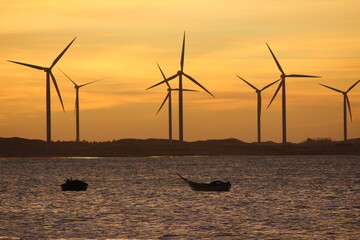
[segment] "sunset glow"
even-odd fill
[[[322,83],[345,91],[360,78],[360,2],[355,0],[271,1],[260,0],[252,1],[235,0],[209,1],[95,1],[5,1],[0,2],[0,117],[0,136],[45,139],[45,72],[6,62],[12,60],[48,67],[73,38],[78,37],[57,65],[79,85],[98,79],[105,79],[80,90],[80,113],[81,139],[91,141],[104,141],[127,138],[168,138],[167,106],[156,116],[157,111],[167,92],[165,85],[148,90],[144,90],[160,81],[162,77],[156,65],[160,64],[166,76],[171,76],[179,70],[179,65],[183,32],[186,31],[186,42],[184,71],[193,77],[214,94],[213,98],[193,83],[184,78],[184,87],[200,91],[195,93],[184,92],[184,141],[210,139],[236,138],[248,142],[257,141],[256,116],[256,92],[239,79],[237,74],[259,88],[279,79],[280,74],[265,43],[269,43],[286,74],[304,74],[321,76],[322,78],[299,78],[287,79],[287,136],[289,142],[299,142],[311,138],[329,138],[342,141],[343,134],[342,95],[318,85]],[[53,140],[75,140],[75,117],[74,113],[75,91],[72,83],[55,67],[53,71],[59,85],[66,111],[63,112],[54,87],[52,85],[52,122]],[[266,108],[276,89],[277,84],[262,92],[262,140],[281,142],[281,91],[270,107]],[[360,83],[348,95],[351,103],[352,121],[348,120],[348,138],[360,138]],[[175,91],[173,97],[173,129],[174,139],[178,138],[178,99]],[[175,89],[179,81],[175,79],[169,82]]]

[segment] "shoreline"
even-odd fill
[[[125,139],[102,142],[90,142],[84,141],[80,142],[68,141],[58,141],[52,143],[52,152],[46,151],[46,142],[42,140],[35,140],[13,137],[15,138],[0,138],[0,158],[11,157],[136,157],[167,156],[253,156],[276,155],[360,155],[360,138],[348,140],[345,144],[343,141],[333,141],[326,139],[309,139],[300,143],[288,143],[285,145],[281,143],[268,142],[260,143],[246,143],[235,138],[227,139],[209,140],[189,142],[185,142],[180,146],[176,140],[170,145],[168,139]]]

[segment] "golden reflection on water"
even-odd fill
[[[1,159],[0,167],[3,171],[0,177],[0,239],[245,239],[356,239],[360,212],[360,156],[291,156],[229,157],[166,157],[144,158],[66,158],[44,159]],[[231,192],[192,192],[188,185],[176,175],[177,172],[194,181],[209,182],[216,179],[232,182]],[[89,182],[88,192],[61,192],[60,185],[68,175]]]

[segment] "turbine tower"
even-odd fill
[[[267,108],[269,108],[274,99],[281,88],[282,88],[282,143],[285,144],[287,143],[286,124],[286,78],[289,77],[295,77],[314,78],[321,78],[318,76],[306,75],[292,74],[288,75],[284,72],[282,68],[271,49],[269,45],[266,43],[267,46],[270,51],[273,58],[277,66],[281,73],[280,78],[281,80],[276,91],[271,100]]]
[[[175,89],[171,88],[170,84],[166,81],[168,88],[167,90],[168,92],[164,100],[161,105],[156,114],[158,114],[168,99],[168,109],[169,127],[169,144],[172,144],[172,91],[177,91],[180,89]],[[161,68],[158,63],[157,65],[164,79],[165,81],[166,79],[166,77]],[[184,89],[182,90],[185,91],[194,91],[198,92],[196,90]]]
[[[348,141],[347,140],[347,108],[348,108],[351,121],[352,121],[352,117],[350,103],[347,93],[353,88],[360,82],[360,80],[359,80],[353,84],[347,91],[342,91],[335,88],[324,85],[325,84],[320,84],[320,85],[335,91],[340,93],[343,94],[343,113],[344,137],[344,142]]]
[[[74,85],[74,87],[76,91],[75,109],[76,115],[76,142],[79,142],[80,140],[80,130],[79,113],[79,90],[80,88],[98,81],[101,80],[101,79],[89,82],[81,85],[77,85],[67,74],[60,69],[59,69]]]
[[[183,142],[183,81],[182,83],[183,78],[182,77],[184,76],[193,82],[204,90],[209,94],[214,97],[209,91],[193,78],[185,73],[184,74],[183,68],[184,70],[184,63],[185,43],[185,33],[184,31],[182,49],[180,63],[180,70],[174,75],[150,87],[147,90],[164,83],[176,78],[177,77],[179,77],[179,89],[178,87],[179,95],[179,143],[182,144]]]
[[[47,147],[48,151],[51,151],[51,104],[50,83],[50,78],[51,78],[55,87],[63,109],[63,111],[65,111],[63,103],[59,89],[55,78],[52,72],[52,69],[68,49],[74,41],[77,38],[75,37],[68,45],[58,56],[53,62],[50,67],[44,67],[25,63],[9,60],[7,61],[17,64],[23,65],[32,68],[40,70],[43,70],[46,74],[46,120],[47,142]]]
[[[246,83],[252,88],[254,89],[257,94],[257,135],[258,143],[261,143],[261,105],[262,107],[261,101],[262,103],[261,93],[262,91],[268,88],[277,82],[281,80],[279,79],[267,85],[261,89],[259,89],[254,86],[244,79],[237,75],[237,77],[244,81]]]

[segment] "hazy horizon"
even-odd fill
[[[186,31],[186,42],[184,72],[189,74],[215,95],[215,99],[189,81],[184,81],[184,87],[201,91],[197,93],[184,93],[184,141],[234,138],[247,142],[256,142],[257,137],[256,120],[256,93],[235,75],[238,75],[260,88],[278,79],[280,74],[265,43],[270,45],[286,74],[304,74],[321,76],[321,79],[287,79],[287,137],[289,142],[300,142],[310,138],[329,138],[336,140],[343,140],[343,95],[322,87],[318,82],[345,91],[360,78],[360,17],[358,13],[359,1],[271,1],[259,0],[250,2],[229,0],[223,1],[181,1],[136,1],[130,2],[104,1],[37,1],[28,2],[15,1],[1,1],[0,6],[3,12],[0,18],[0,90],[0,136],[45,140],[46,136],[45,121],[45,73],[40,71],[13,64],[5,60],[13,60],[47,67],[76,35],[76,40],[57,65],[79,85],[101,78],[105,80],[80,90],[80,114],[81,140],[94,141],[110,141],[114,139],[135,138],[139,139],[156,138],[166,139],[168,135],[168,123],[167,106],[156,116],[157,111],[166,93],[167,86],[160,86],[150,90],[144,90],[163,79],[155,63],[160,64],[167,78],[176,73],[180,68],[179,64],[183,32]],[[64,141],[75,140],[74,91],[73,84],[55,67],[53,71],[60,89],[66,110],[63,114],[54,86],[51,87],[52,107],[52,139]],[[276,98],[269,109],[265,109],[277,88],[277,84],[262,92],[262,141],[281,142],[281,92]],[[353,121],[348,118],[348,139],[360,138],[360,83],[348,95],[351,104]],[[173,92],[173,140],[178,139],[178,95]],[[178,80],[174,79],[170,83],[173,88],[177,88]]]

